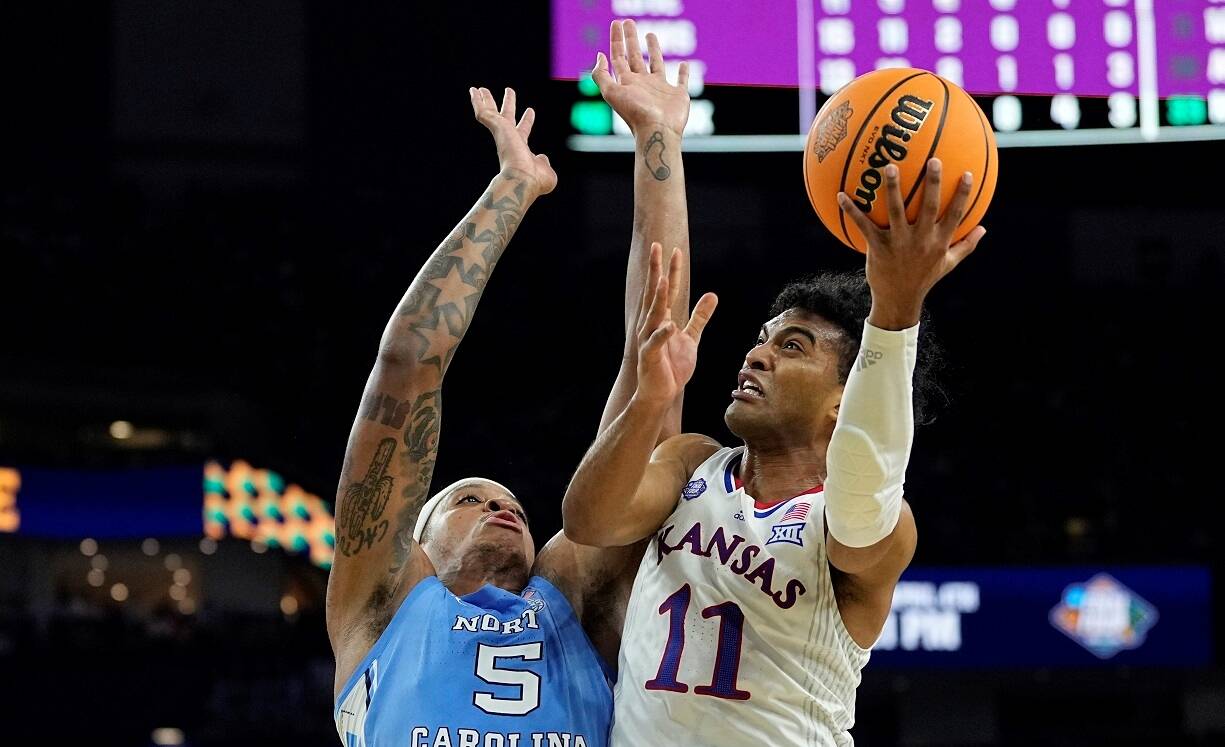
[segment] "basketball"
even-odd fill
[[[998,155],[992,127],[980,107],[963,89],[948,80],[924,70],[905,68],[877,70],[856,78],[833,95],[818,112],[809,131],[805,147],[803,166],[808,197],[821,221],[839,240],[860,252],[866,252],[866,241],[856,226],[841,213],[836,197],[841,190],[878,225],[886,228],[888,221],[884,168],[891,162],[897,165],[908,220],[915,221],[921,204],[928,161],[935,156],[943,162],[940,202],[942,212],[950,203],[962,173],[970,171],[974,179],[966,214],[954,234],[953,242],[959,241],[982,220],[993,194],[998,170]]]

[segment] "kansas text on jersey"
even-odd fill
[[[724,448],[699,466],[682,492],[675,509],[652,540],[635,578],[621,649],[612,738],[613,747],[674,743],[705,747],[739,747],[746,744],[793,745],[848,745],[854,718],[854,693],[870,653],[856,644],[845,628],[836,601],[825,548],[823,495],[818,488],[769,507],[759,506],[737,483],[735,476],[743,448]]]

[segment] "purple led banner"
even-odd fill
[[[801,67],[813,70],[816,83],[828,93],[855,76],[882,66],[882,61],[938,71],[976,93],[1002,92],[1106,96],[1118,92],[1138,94],[1141,66],[1139,39],[1146,29],[1152,28],[1158,94],[1209,93],[1214,86],[1225,90],[1225,4],[1204,0],[1106,0],[779,0],[752,2],[717,0],[553,0],[553,75],[570,79],[592,66],[596,50],[606,49],[608,24],[615,17],[635,18],[643,32],[654,29],[661,37],[667,58],[698,60],[704,68],[704,81],[712,84],[798,86]],[[800,50],[811,50],[812,61],[801,66]],[[1152,22],[1141,17],[1151,6]]]

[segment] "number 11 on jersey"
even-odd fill
[[[703,618],[720,617],[718,644],[711,683],[694,687],[694,694],[736,700],[748,700],[751,696],[750,692],[738,689],[737,681],[742,643],[744,617],[741,608],[730,600],[701,610]],[[677,679],[685,643],[685,620],[692,594],[690,586],[685,584],[665,600],[658,608],[659,615],[669,615],[668,638],[656,676],[644,684],[647,689],[687,693],[690,687]]]

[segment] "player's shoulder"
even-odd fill
[[[655,450],[655,460],[669,460],[681,463],[690,471],[694,470],[713,455],[723,449],[722,445],[714,439],[703,434],[695,433],[682,433],[665,440]]]

